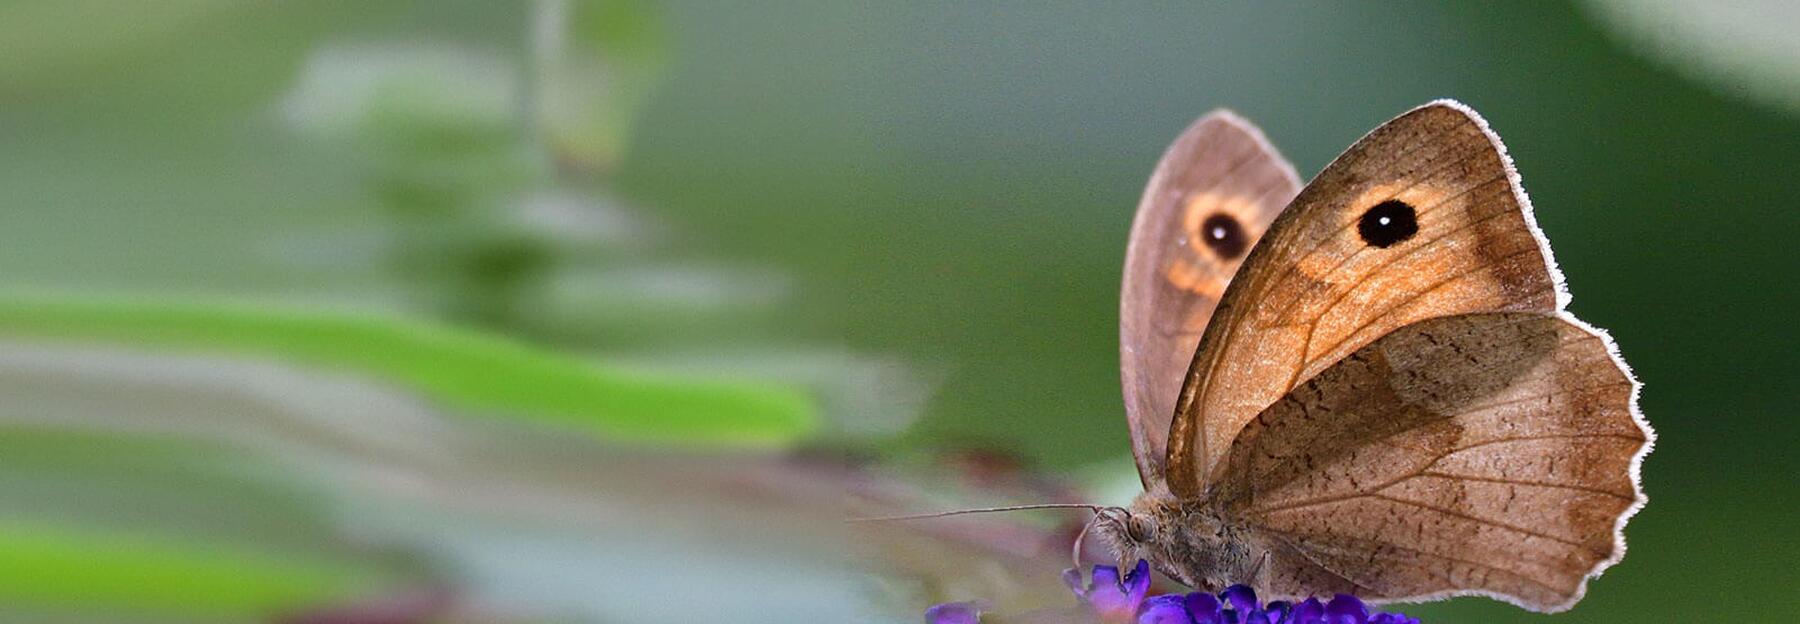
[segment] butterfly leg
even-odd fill
[[[1255,565],[1251,570],[1248,579],[1248,584],[1254,588],[1261,590],[1266,590],[1270,585],[1271,580],[1268,573],[1273,569],[1266,565],[1273,556],[1271,552],[1265,549]]]

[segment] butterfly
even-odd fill
[[[1569,295],[1501,140],[1473,109],[1444,99],[1408,111],[1366,134],[1302,189],[1295,171],[1253,125],[1225,110],[1206,115],[1186,130],[1163,155],[1140,202],[1127,248],[1121,303],[1122,381],[1133,453],[1144,490],[1128,507],[1101,509],[1091,528],[1124,561],[1144,559],[1172,579],[1210,592],[1238,582],[1276,599],[1348,593],[1379,602],[1484,594],[1536,611],[1564,611],[1581,598],[1588,580],[1620,560],[1624,552],[1623,526],[1645,502],[1638,469],[1654,434],[1637,409],[1638,385],[1608,336],[1565,312]]]

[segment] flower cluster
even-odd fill
[[[1064,573],[1064,579],[1082,603],[1102,622],[1146,624],[1419,624],[1418,620],[1396,613],[1372,613],[1357,597],[1340,594],[1328,601],[1311,598],[1297,604],[1283,601],[1260,602],[1252,589],[1243,585],[1235,585],[1216,595],[1207,593],[1148,595],[1151,580],[1148,563],[1140,560],[1133,570],[1122,577],[1115,566],[1095,565],[1084,588],[1081,571],[1072,568]],[[980,610],[971,603],[946,603],[926,611],[927,624],[975,624],[979,622]]]

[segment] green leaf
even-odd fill
[[[780,447],[800,440],[819,430],[820,419],[810,398],[795,390],[746,380],[712,379],[627,370],[537,348],[497,336],[418,321],[366,313],[288,309],[238,304],[57,297],[0,298],[0,336],[153,347],[167,350],[265,357],[300,365],[346,371],[406,386],[447,407],[477,414],[580,429],[607,441],[689,447]]]
[[[383,583],[380,574],[351,564],[292,554],[277,554],[136,535],[10,520],[0,522],[0,602],[9,608],[76,604],[83,610],[180,613],[192,616],[263,616],[300,607],[346,600]]]

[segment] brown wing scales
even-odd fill
[[[1538,610],[1558,610],[1578,600],[1587,579],[1623,555],[1622,521],[1642,501],[1634,468],[1649,444],[1649,432],[1635,414],[1633,382],[1601,336],[1559,313],[1472,313],[1412,323],[1375,341],[1297,387],[1250,422],[1232,445],[1215,499],[1231,513],[1323,569],[1363,588],[1367,598],[1394,599],[1474,592],[1492,594]]]

